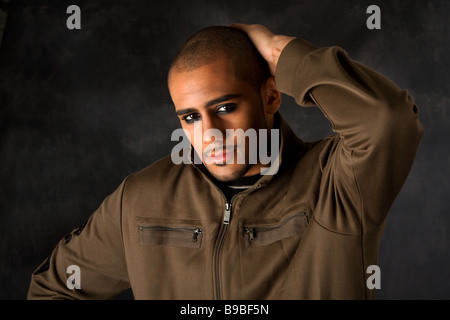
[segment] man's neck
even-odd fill
[[[228,181],[220,181],[216,180],[215,182],[225,195],[229,202],[233,196],[241,192],[246,190],[255,184],[262,176],[258,174],[256,175],[246,176],[236,179]]]

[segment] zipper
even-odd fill
[[[279,228],[283,226],[291,220],[297,217],[301,216],[305,216],[306,212],[307,211],[302,211],[302,212],[291,216],[287,218],[281,223],[273,226],[263,227],[254,227],[248,226],[250,227],[244,227],[244,234],[246,234],[250,243],[252,243],[259,232],[264,232],[274,230]]]
[[[231,216],[231,203],[228,203],[228,201],[225,205],[224,219],[223,223],[225,224],[229,224]]]
[[[219,273],[219,258],[221,250],[223,243],[224,237],[227,231],[232,215],[232,204],[235,197],[242,196],[242,193],[237,195],[233,196],[230,201],[228,201],[222,191],[216,186],[222,195],[225,201],[225,205],[223,217],[223,226],[221,230],[217,244],[215,248],[214,261],[214,273],[216,296],[216,300],[221,300],[221,289]],[[245,193],[248,195],[249,194],[254,191],[260,187],[259,184],[251,188],[247,189]]]
[[[225,201],[225,208],[224,213],[223,226],[219,236],[219,240],[215,247],[214,260],[213,262],[216,297],[217,300],[221,300],[220,288],[219,273],[218,269],[219,267],[219,257],[224,237],[229,225],[231,218],[231,205],[234,197],[239,195],[233,196],[229,203],[226,197],[220,188],[213,182],[208,174],[197,166],[193,166],[204,176],[206,180],[209,180],[212,185],[214,185],[220,193]],[[247,195],[256,190],[260,188],[263,184],[258,184],[242,192]],[[242,196],[242,193],[238,194]]]
[[[197,242],[199,233],[202,233],[202,229],[200,228],[177,227],[173,227],[155,226],[139,226],[140,231],[141,230],[145,230],[164,231],[173,231],[184,232],[188,232],[192,233],[192,240],[193,242]]]
[[[216,296],[217,300],[221,300],[220,288],[219,269],[219,257],[225,234],[228,228],[231,217],[231,200],[230,202],[226,201],[223,219],[223,227],[220,234],[218,243],[216,247],[215,255],[214,260],[215,276],[216,292]]]

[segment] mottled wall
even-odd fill
[[[0,299],[25,299],[31,273],[50,252],[58,240],[87,218],[127,175],[142,168],[169,153],[174,144],[170,139],[170,133],[179,126],[166,87],[166,74],[171,60],[182,43],[197,30],[208,25],[225,25],[235,22],[264,24],[277,33],[302,37],[319,46],[339,45],[347,50],[352,57],[381,72],[409,91],[421,109],[421,119],[426,131],[414,167],[392,209],[380,248],[381,288],[377,293],[378,299],[411,299],[450,298],[450,197],[450,144],[448,140],[450,132],[449,22],[450,2],[441,0],[383,1],[348,0],[202,1],[95,0],[87,1],[27,1],[11,0],[0,56]],[[282,113],[303,140],[314,140],[330,134],[331,126],[318,108],[298,108],[290,97],[284,97]],[[81,30],[68,30],[66,9],[71,3],[81,7]],[[381,30],[368,30],[366,9],[372,3],[381,7]]]

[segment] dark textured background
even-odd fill
[[[450,293],[450,196],[450,146],[448,139],[450,132],[449,20],[450,2],[442,0],[384,1],[281,0],[269,1],[146,1],[142,0],[42,1],[12,1],[8,7],[8,18],[0,54],[0,299],[25,299],[32,272],[50,252],[58,240],[87,218],[127,175],[144,167],[171,151],[170,133],[179,126],[166,87],[166,74],[171,60],[180,46],[189,36],[202,27],[236,22],[264,24],[277,33],[302,37],[319,46],[339,45],[346,49],[352,57],[381,72],[409,91],[421,109],[420,118],[425,128],[425,134],[412,171],[393,207],[380,248],[381,288],[377,293],[378,299],[450,299]],[[299,108],[290,97],[284,97],[282,112],[299,136],[306,140],[314,140],[329,134],[331,126],[317,108]],[[382,30],[366,29],[366,9],[372,3],[381,7]],[[66,9],[72,3],[81,7],[81,30],[68,30]],[[128,292],[122,298],[132,297]]]

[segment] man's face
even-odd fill
[[[268,129],[270,118],[266,111],[260,95],[246,82],[236,78],[232,62],[224,56],[220,56],[213,62],[190,71],[178,71],[172,70],[169,75],[169,90],[182,127],[189,135],[190,141],[198,156],[203,155],[202,162],[210,173],[217,179],[221,181],[227,181],[250,175],[260,173],[261,164],[253,162],[249,163],[249,146],[247,142],[243,146],[236,143],[238,139],[231,143],[226,141],[226,129],[241,129],[245,132],[252,127],[258,133],[260,129]],[[216,133],[221,132],[221,138],[217,138],[217,134],[207,135],[208,129],[215,129]],[[245,163],[236,159],[243,154],[245,155]]]

